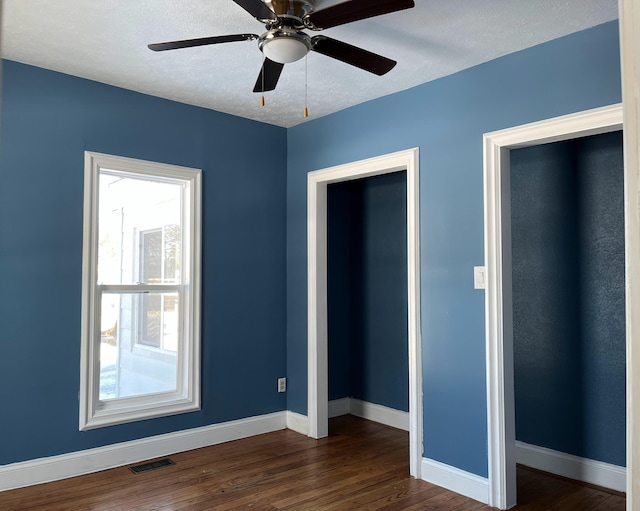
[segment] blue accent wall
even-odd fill
[[[408,412],[407,268],[406,203],[406,171],[390,174],[328,185],[328,310],[329,400],[350,397]]]
[[[622,132],[603,135],[511,151],[512,224],[516,438],[524,442],[591,459],[624,466],[626,454],[625,431],[625,338],[624,185]]]
[[[288,129],[287,226],[287,375],[289,380],[288,409],[306,414],[307,387],[306,232],[306,192],[307,172],[409,148],[420,147],[421,273],[424,433],[424,456],[482,476],[487,476],[487,441],[484,294],[473,289],[473,266],[483,263],[483,200],[482,137],[483,133],[621,101],[618,22],[611,22],[500,58],[476,67]]]
[[[281,410],[286,408],[285,395],[276,393],[276,379],[286,373],[285,313],[286,133],[284,129],[149,96],[5,60],[3,72],[0,162],[0,325],[0,402],[2,406],[0,464],[54,455]],[[84,150],[95,151],[203,169],[202,411],[83,432],[78,432]]]

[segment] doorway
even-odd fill
[[[486,311],[486,333],[488,428],[489,504],[502,509],[507,509],[516,505],[516,472],[514,375],[513,352],[513,317],[510,188],[510,149],[519,148],[622,130],[622,105],[614,105],[492,133],[486,134],[484,138],[485,159],[484,172],[485,218]]]
[[[410,472],[413,477],[420,478],[420,467],[422,456],[422,380],[420,347],[419,208],[419,183],[418,179],[419,152],[416,148],[308,173],[308,410],[309,436],[316,438],[328,436],[328,344],[327,273],[327,188],[328,184],[386,174],[406,170],[407,236],[407,319],[409,370],[409,412]]]
[[[407,283],[406,190],[406,171],[328,184],[328,324],[329,416],[348,413],[362,416],[389,425],[400,424],[400,429],[408,430],[408,393]],[[396,419],[391,424],[386,418]]]
[[[622,131],[511,150],[510,158],[514,372],[516,440],[516,461],[525,466],[621,492],[625,492],[625,333],[624,204]]]

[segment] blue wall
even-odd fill
[[[2,405],[0,465],[78,450],[285,409],[285,396],[276,392],[276,379],[285,374],[285,254],[286,130],[199,108],[192,107],[9,61],[4,62],[0,159],[0,338],[0,401]],[[203,168],[202,411],[84,432],[78,431],[83,191],[84,150]]]
[[[516,438],[525,442],[588,458],[625,466],[625,322],[623,157],[621,131],[587,138],[511,151],[514,342]]]
[[[329,400],[350,397],[408,412],[407,270],[406,203],[406,171],[328,185],[328,310]]]
[[[287,228],[287,373],[289,381],[288,408],[306,414],[307,385],[306,234],[306,172],[413,147],[420,147],[421,273],[424,428],[424,456],[482,476],[487,476],[487,449],[484,302],[484,293],[473,289],[473,266],[483,263],[482,133],[621,101],[618,28],[617,22],[611,22],[471,68],[456,74],[288,129]]]

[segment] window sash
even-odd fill
[[[138,285],[99,285],[96,287],[98,300],[95,313],[101,320],[103,296],[106,294],[133,295],[155,294],[162,295],[166,294],[177,295],[178,311],[177,331],[178,335],[177,346],[178,355],[182,352],[185,341],[184,336],[189,333],[185,329],[184,321],[185,317],[184,311],[185,307],[185,295],[188,291],[188,287],[184,285],[161,284],[149,285],[140,284]],[[101,321],[97,321],[99,329],[99,333],[97,337],[94,341],[100,346],[102,330]],[[133,344],[138,345],[151,346],[141,342],[136,338]],[[100,374],[96,375],[99,383],[101,378]]]
[[[104,292],[123,293],[127,292],[134,293],[157,292],[180,292],[189,286],[178,284],[145,284],[141,283],[139,284],[97,284],[96,287],[97,292]]]

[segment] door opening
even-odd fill
[[[406,171],[397,172],[336,183],[328,185],[328,326],[329,418],[348,413],[408,431],[408,405],[409,393],[407,321]]]
[[[516,461],[521,465],[622,492],[626,490],[625,471],[625,275],[624,204],[622,131],[511,150],[510,159],[514,378]],[[523,504],[541,492],[532,489],[518,496],[518,503]]]
[[[566,140],[622,130],[622,105],[614,105],[487,134],[484,137],[485,252],[486,278],[486,333],[488,428],[489,504],[504,510],[516,505],[516,468],[513,338],[512,255],[510,177],[510,149]]]
[[[419,479],[422,454],[422,402],[421,397],[422,381],[420,347],[419,238],[419,209],[418,148],[308,173],[308,408],[309,436],[319,439],[328,435],[328,367],[327,284],[327,184],[402,171],[407,171],[407,315],[409,370],[409,426],[410,448],[410,474]]]

